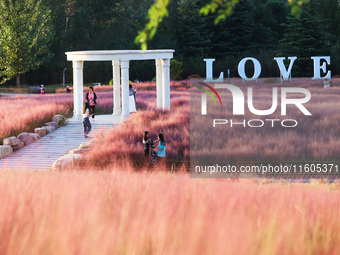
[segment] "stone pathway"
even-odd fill
[[[83,142],[89,141],[89,139],[84,138],[82,124],[76,123],[70,118],[69,122],[66,126],[62,127],[19,150],[14,152],[6,158],[0,160],[0,170],[19,170],[23,169],[32,170],[49,170],[54,162],[56,160],[62,156],[67,154],[69,150],[76,148]],[[94,133],[109,129],[116,125],[121,123],[120,116],[106,115],[97,115],[93,122],[91,118],[92,130],[89,136],[93,136]]]

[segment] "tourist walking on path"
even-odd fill
[[[86,99],[88,103],[90,108],[92,111],[91,110],[92,118],[93,119],[94,119],[95,113],[95,109],[97,97],[92,86],[91,87],[90,85],[89,90],[86,95]]]
[[[136,100],[135,96],[136,92],[136,85],[133,89],[131,84],[129,84],[129,104],[130,112],[136,112]]]
[[[87,138],[89,137],[89,134],[92,128],[91,124],[89,119],[91,110],[89,104],[87,103],[85,103],[83,109],[83,121],[84,133],[84,137]]]

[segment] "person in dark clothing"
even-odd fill
[[[142,138],[143,146],[143,153],[145,160],[146,161],[149,156],[149,142],[152,140],[148,138],[148,131],[145,131],[143,134],[143,140]]]
[[[154,151],[155,147],[154,143],[151,139],[149,142],[149,148],[151,149],[150,158],[151,162],[154,167],[156,166],[156,152]]]
[[[86,99],[89,104],[90,110],[91,108],[92,115],[92,119],[94,119],[95,113],[95,109],[97,97],[92,86],[91,87],[90,85],[89,90],[86,95]]]
[[[154,150],[156,147],[153,140],[148,138],[148,131],[145,131],[143,134],[143,140],[142,138],[143,145],[143,149],[144,161],[145,165],[150,166],[151,166],[151,163],[155,168],[156,164],[156,153]],[[150,152],[151,149],[151,154]]]

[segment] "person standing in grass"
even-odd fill
[[[155,168],[156,166],[156,152],[153,150],[156,148],[154,144],[154,141],[150,139],[149,144],[150,149],[151,147],[150,158],[151,163]]]
[[[45,93],[44,89],[45,91],[44,85],[40,85],[42,86],[39,88],[41,92],[41,95],[44,95]]]
[[[324,84],[324,88],[330,88],[331,86],[331,79],[325,79],[323,83]]]
[[[159,133],[158,138],[159,146],[158,144],[157,151],[157,159],[158,159],[162,162],[164,163],[166,154],[165,149],[165,141],[164,137],[162,133]]]
[[[143,134],[143,140],[142,138],[143,146],[143,153],[145,161],[147,161],[147,160],[149,156],[149,143],[151,139],[148,138],[148,131],[145,131]]]
[[[152,164],[155,168],[156,164],[156,157],[157,153],[153,150],[156,149],[157,149],[155,145],[153,140],[148,137],[148,131],[145,131],[143,134],[143,141],[142,139],[144,150],[143,148],[144,161],[145,165],[151,166]],[[157,142],[158,140],[154,141]],[[151,154],[150,152],[151,149]]]
[[[136,92],[136,85],[133,89],[131,84],[129,84],[129,104],[130,112],[136,112],[136,100],[135,96]]]
[[[89,134],[92,128],[89,118],[90,116],[90,107],[88,103],[85,103],[83,109],[83,121],[84,133],[84,137],[87,138],[89,137]]]
[[[95,109],[97,97],[92,86],[91,87],[90,85],[89,90],[86,95],[86,99],[89,105],[92,115],[92,119],[94,119],[95,113]]]

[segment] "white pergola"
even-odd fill
[[[156,80],[157,108],[165,110],[170,108],[170,60],[173,56],[174,50],[147,50],[143,51],[139,50],[110,50],[108,51],[82,51],[66,52],[67,60],[73,62],[73,82],[74,104],[74,119],[80,121],[82,117],[82,111],[84,100],[83,93],[83,65],[84,61],[112,61],[113,71],[113,96],[114,100],[113,105],[113,115],[121,115],[121,119],[125,119],[130,115],[129,102],[129,62],[132,60],[155,60],[156,70]],[[120,78],[121,76],[122,91],[120,91]]]

